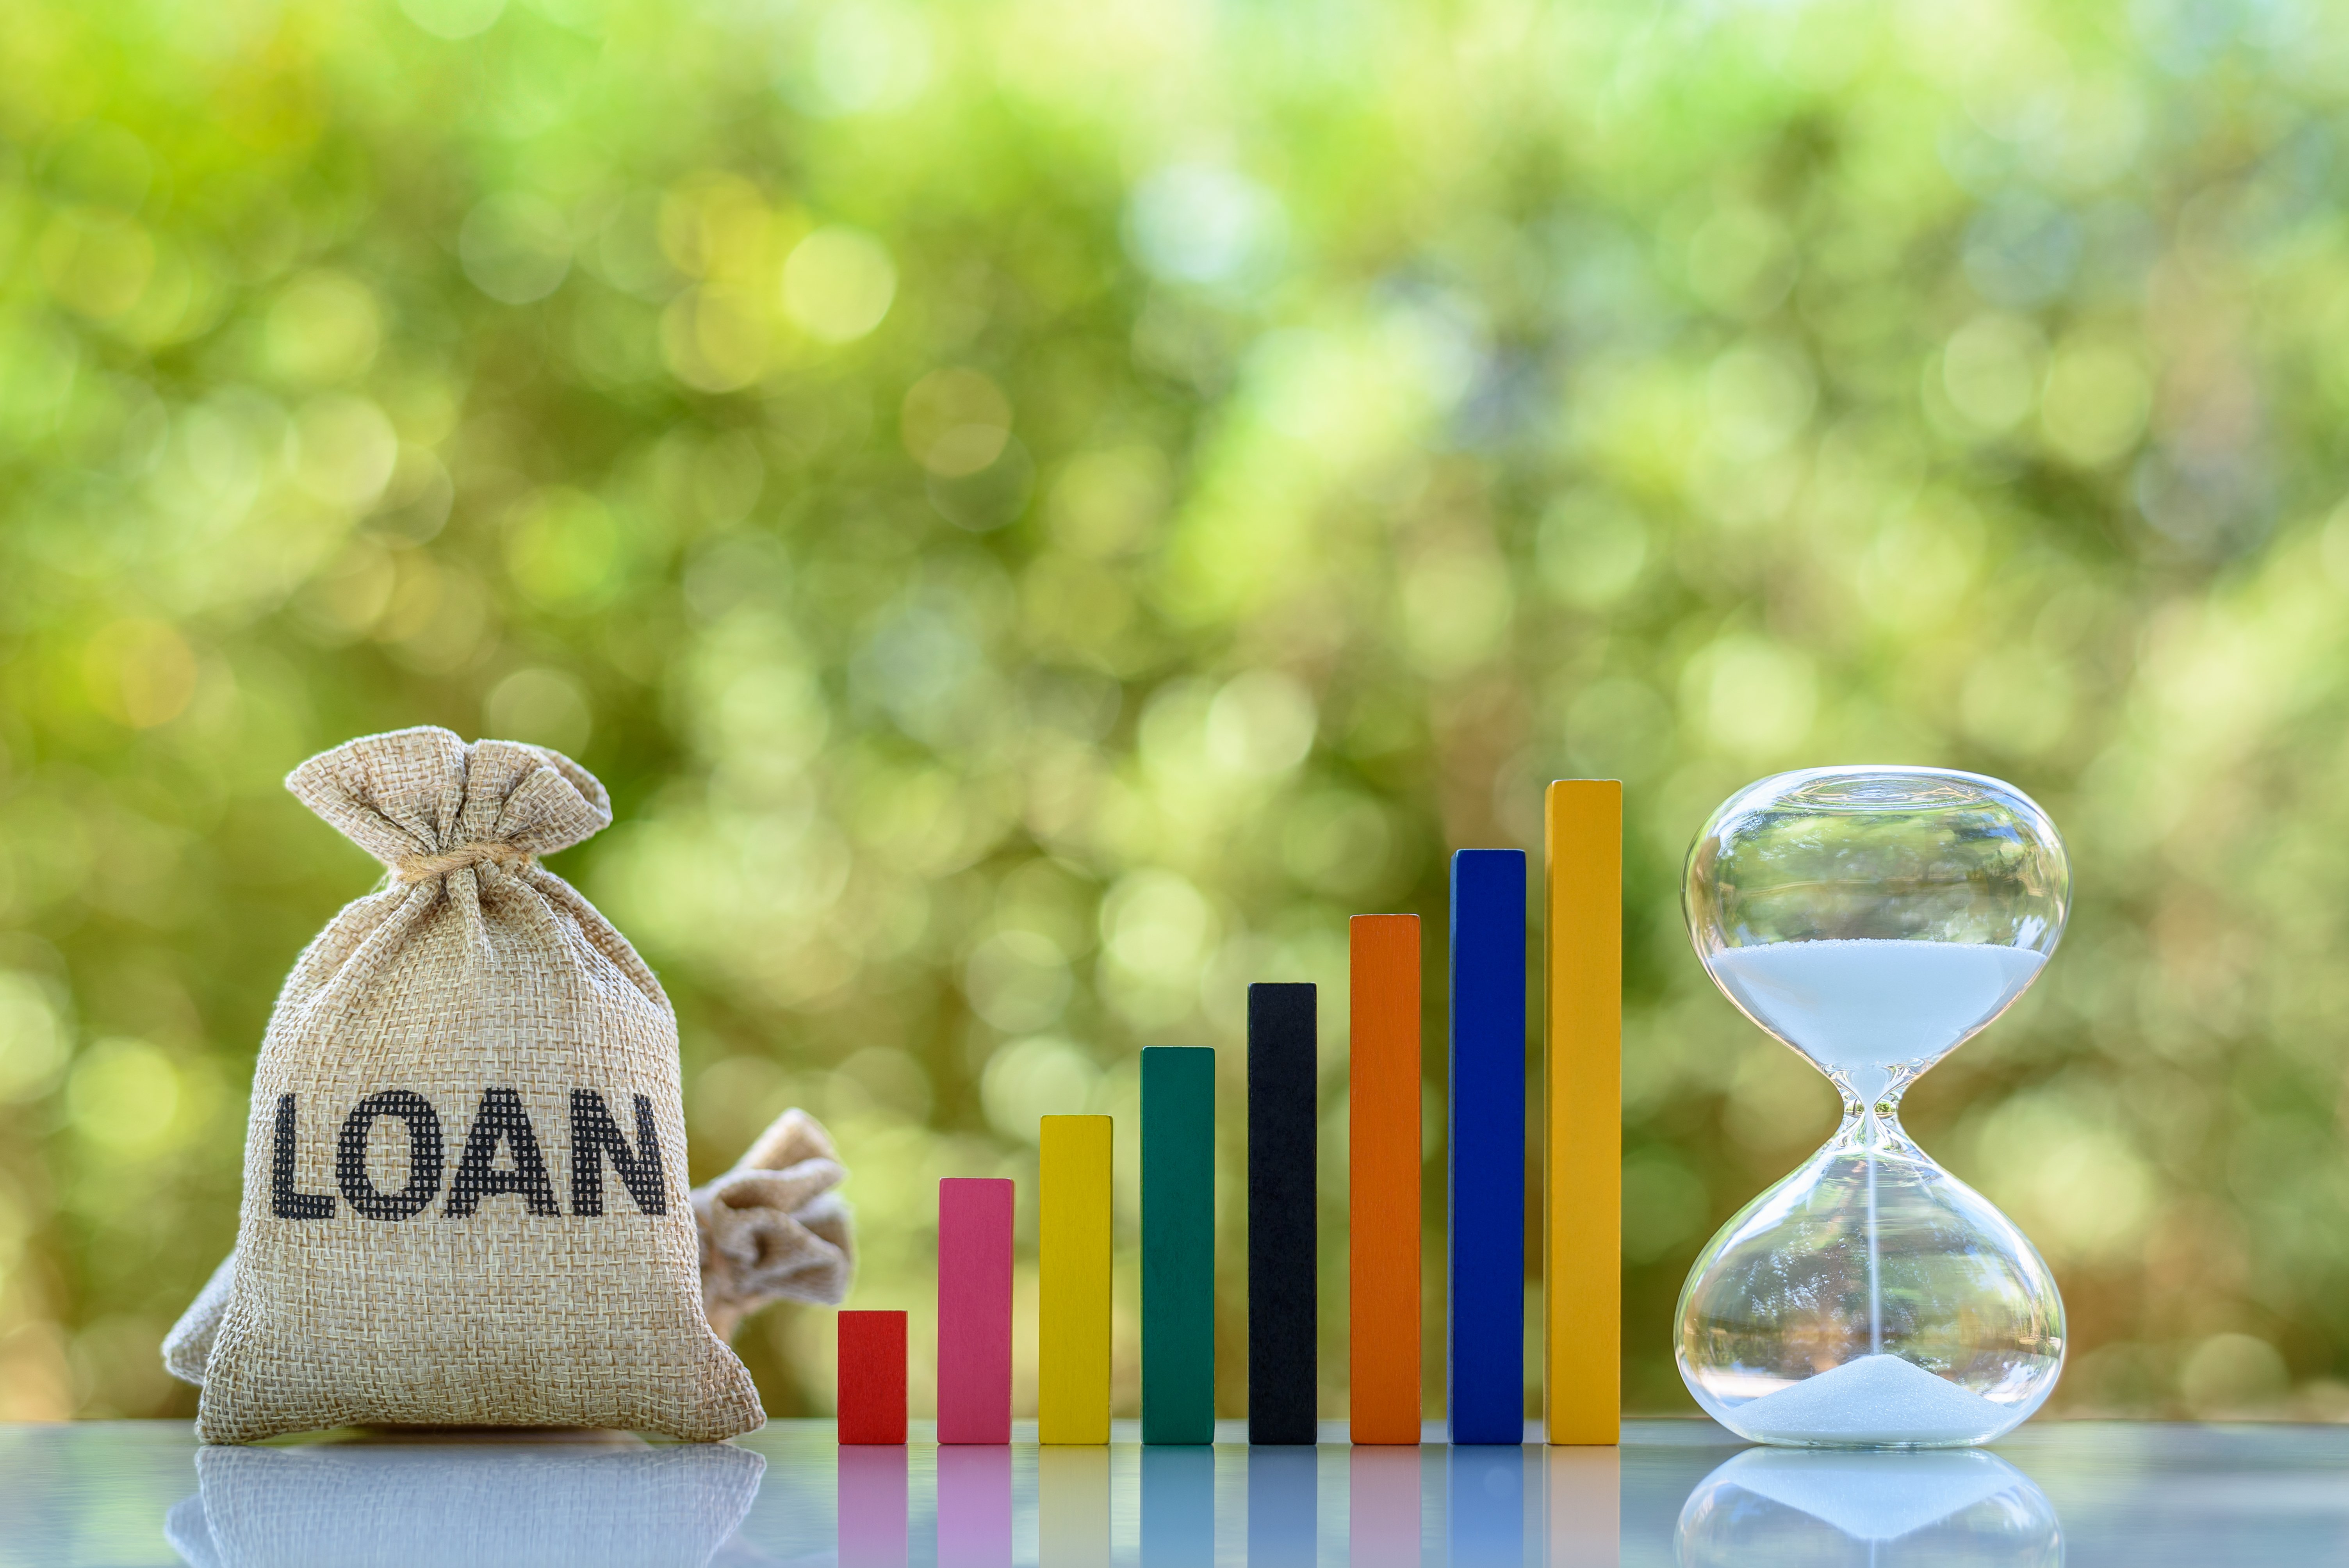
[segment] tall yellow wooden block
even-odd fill
[[[1040,1119],[1039,1438],[1043,1444],[1105,1444],[1109,1441],[1111,1401],[1112,1161],[1112,1121],[1107,1116],[1048,1116]]]
[[[1546,1156],[1544,1390],[1547,1441],[1553,1444],[1614,1444],[1619,1441],[1621,1071],[1621,784],[1614,780],[1558,780],[1549,786],[1546,799]]]

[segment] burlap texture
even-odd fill
[[[350,1424],[620,1427],[709,1441],[754,1429],[764,1419],[748,1372],[705,1321],[686,1163],[675,1019],[664,993],[631,947],[579,893],[530,858],[576,844],[610,821],[607,796],[578,765],[547,749],[495,740],[471,745],[429,727],[357,739],[301,765],[287,779],[295,795],[388,866],[387,885],[346,907],[301,956],[278,1002],[255,1068],[238,1240],[225,1311],[203,1361],[198,1436],[212,1443]],[[463,1189],[467,1167],[517,1181],[527,1165],[520,1138],[502,1135],[486,1167],[472,1158],[482,1127],[525,1119],[546,1172],[536,1191]],[[353,1144],[362,1101],[391,1107]],[[657,1179],[641,1135],[647,1124],[657,1146]],[[441,1170],[433,1173],[429,1124],[437,1120]],[[618,1141],[599,1133],[598,1105]]]
[[[792,1107],[772,1122],[733,1169],[691,1192],[699,1247],[704,1312],[714,1332],[730,1342],[744,1316],[779,1299],[836,1306],[845,1299],[853,1277],[854,1256],[853,1209],[835,1189],[845,1177],[826,1130],[807,1112]],[[201,1387],[218,1327],[232,1296],[236,1255],[233,1253],[216,1270],[163,1341],[162,1357],[168,1372]]]
[[[233,1293],[236,1259],[233,1251],[216,1269],[162,1342],[162,1357],[167,1370],[177,1378],[201,1387],[222,1319],[225,1315]]]
[[[692,1192],[701,1247],[701,1282],[705,1311],[714,1331],[730,1341],[743,1316],[779,1298],[837,1306],[848,1294],[854,1262],[851,1209],[835,1190],[845,1175],[823,1127],[795,1108],[783,1113],[728,1172]]]

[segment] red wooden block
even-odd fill
[[[938,1441],[942,1444],[1005,1444],[1010,1440],[1013,1182],[1006,1179],[948,1179],[939,1182],[939,1217],[937,1390]]]
[[[843,1311],[838,1314],[837,1406],[838,1442],[843,1445],[904,1445],[906,1440],[906,1314],[903,1311]]]

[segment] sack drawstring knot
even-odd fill
[[[499,864],[529,861],[533,858],[530,852],[501,841],[475,841],[440,852],[412,857],[399,861],[393,867],[394,881],[405,886],[434,879],[465,868],[484,863]]]

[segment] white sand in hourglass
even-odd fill
[[[1901,1068],[1921,1070],[1995,1016],[2033,978],[2045,961],[2038,951],[2010,946],[1889,939],[1780,942],[1724,950],[1713,955],[1713,973],[1754,1017],[1867,1100],[1882,1092]],[[1763,1440],[1842,1443],[1944,1443],[1973,1441],[2008,1418],[1994,1402],[1894,1355],[1876,1352],[1737,1408],[1741,1428]],[[1871,1350],[1881,1337],[1877,1309],[1873,1166],[1871,1155],[1868,1235]]]
[[[1849,1444],[1942,1444],[1972,1442],[2012,1418],[2000,1405],[1893,1354],[1865,1356],[1736,1408],[1741,1428],[1764,1441]]]
[[[2029,984],[2046,960],[2033,949],[2000,945],[1889,939],[1782,942],[1724,949],[1712,955],[1712,970],[1754,1019],[1800,1050],[1824,1071],[1853,1077],[1854,1088],[1868,1095],[1883,1088],[1855,1077],[1874,1068],[1887,1074],[1903,1065],[1922,1068],[1992,1017]]]

